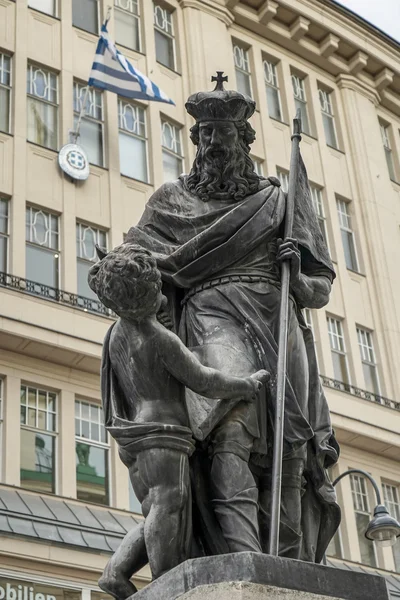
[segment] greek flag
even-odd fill
[[[175,104],[165,93],[146,76],[136,69],[127,59],[122,53],[118,51],[114,43],[108,38],[107,21],[102,26],[100,39],[99,39],[93,64],[88,83],[88,85],[113,92],[124,97],[163,102],[171,104]]]

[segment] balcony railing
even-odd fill
[[[92,313],[110,318],[114,318],[112,312],[108,309],[97,299],[91,299],[58,289],[39,283],[6,273],[0,271],[0,286],[10,288],[19,292],[35,296],[61,304],[65,305],[87,312]]]
[[[323,386],[347,393],[353,396],[382,405],[395,410],[400,411],[400,402],[395,401],[369,391],[364,390],[352,385],[327,377],[324,375],[319,375]]]

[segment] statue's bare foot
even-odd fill
[[[98,582],[100,588],[105,592],[111,595],[118,600],[124,600],[138,591],[131,581],[127,579],[122,575],[117,573],[104,573]]]

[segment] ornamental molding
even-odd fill
[[[336,81],[339,89],[349,89],[363,95],[371,101],[375,106],[379,106],[381,98],[380,95],[375,88],[369,86],[359,79],[352,75],[345,74],[341,74],[337,76]]]
[[[187,8],[191,8],[199,10],[219,19],[228,27],[232,25],[234,21],[234,17],[231,11],[218,0],[178,0],[178,1],[183,9]],[[231,6],[235,6],[237,2],[233,2]]]

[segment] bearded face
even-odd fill
[[[187,181],[187,185],[191,192],[197,195],[204,201],[211,199],[229,199],[237,201],[258,190],[260,180],[254,170],[254,166],[249,154],[249,145],[254,139],[254,132],[248,123],[237,123],[229,121],[211,121],[198,123],[192,129],[192,140],[198,147],[196,157]]]

